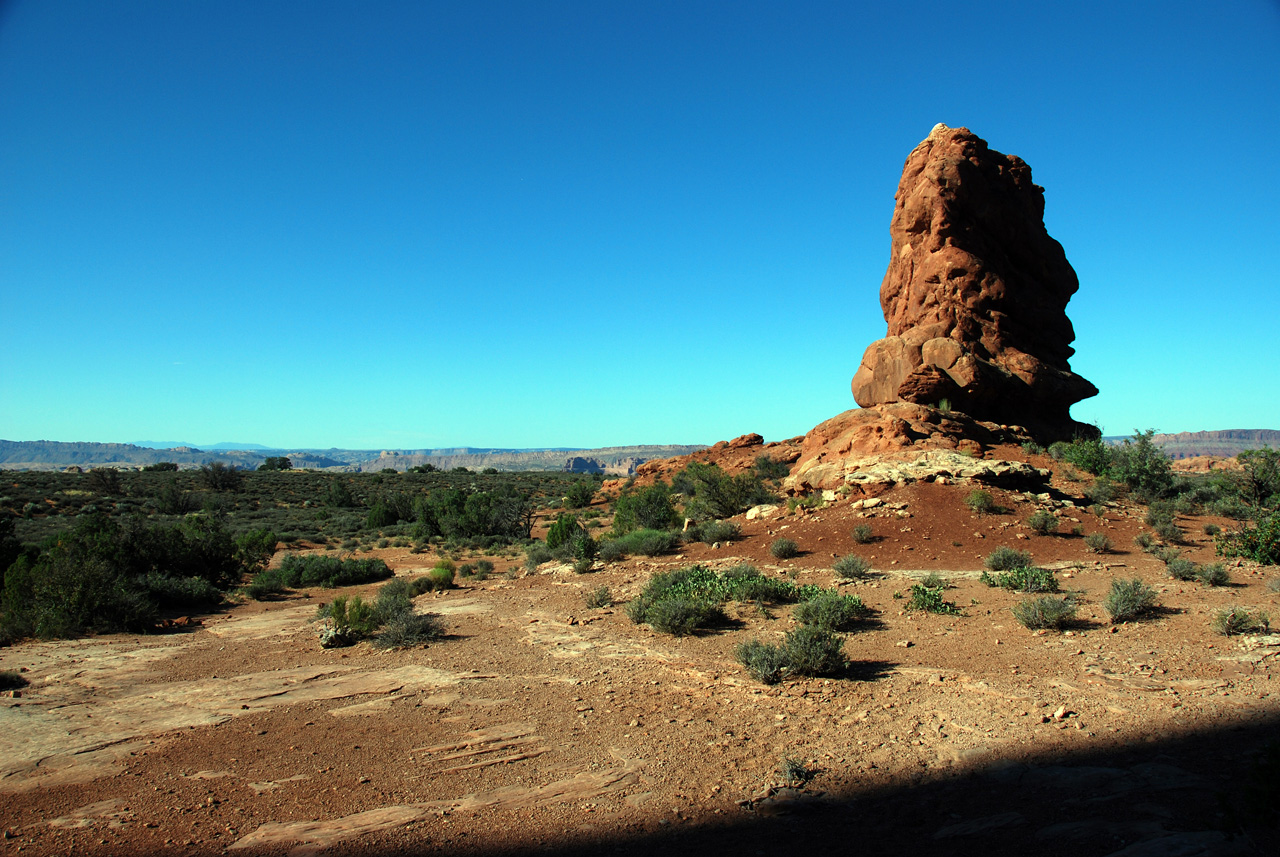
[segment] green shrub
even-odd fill
[[[536,543],[527,547],[526,551],[525,568],[530,571],[536,570],[537,566],[549,561],[553,558],[551,551],[543,543]]]
[[[244,590],[245,594],[252,599],[259,601],[268,599],[287,591],[281,572],[277,569],[267,569],[258,573]]]
[[[944,599],[944,589],[940,587],[927,587],[918,583],[912,585],[910,597],[905,606],[907,610],[917,610],[940,614],[959,614],[961,610],[953,603]]]
[[[719,606],[706,601],[687,598],[675,597],[661,600],[650,606],[646,613],[646,621],[656,631],[680,637],[722,622],[727,618]]]
[[[1017,568],[1025,568],[1031,566],[1032,556],[1030,552],[1017,550],[1007,546],[1000,546],[989,555],[984,562],[985,568],[991,571],[1005,571]]]
[[[778,559],[784,559],[793,558],[799,555],[799,550],[796,542],[788,538],[781,537],[774,540],[770,546],[770,551],[771,555]]]
[[[690,527],[686,534],[691,540],[710,544],[737,540],[741,535],[741,529],[737,523],[730,521],[716,521],[712,520]]]
[[[433,590],[444,590],[452,587],[455,579],[455,570],[452,563],[445,560],[430,569],[425,576]]]
[[[198,472],[200,482],[210,491],[220,491],[237,492],[243,490],[244,478],[243,472],[239,470],[233,465],[229,465],[222,461],[215,460],[201,465]]]
[[[2,670],[0,673],[0,691],[8,691],[19,690],[28,686],[30,682],[20,672],[12,670]]]
[[[594,589],[587,591],[584,595],[584,603],[589,608],[605,608],[610,607],[615,603],[611,591],[607,585],[602,585]]]
[[[576,540],[588,535],[575,514],[569,513],[560,513],[549,529],[546,538],[546,545],[548,549],[554,551],[564,545],[572,544]]]
[[[625,558],[627,554],[625,548],[619,541],[613,540],[605,540],[600,543],[598,551],[598,556],[604,563],[611,563],[619,561]]]
[[[439,639],[444,636],[444,627],[440,617],[434,614],[417,614],[410,610],[396,614],[382,628],[373,639],[372,644],[378,649],[395,649],[421,646]]]
[[[1199,567],[1195,575],[1196,579],[1201,583],[1208,586],[1224,586],[1230,584],[1230,574],[1222,563],[1211,563]]]
[[[379,628],[379,622],[372,606],[363,600],[359,595],[352,596],[338,595],[327,605],[322,605],[317,612],[317,617],[329,619],[337,632],[355,639],[363,639],[373,634]]]
[[[1168,544],[1179,544],[1183,542],[1184,538],[1184,533],[1174,520],[1168,519],[1160,522],[1155,528],[1155,534],[1162,541]]]
[[[1114,500],[1117,492],[1115,483],[1104,476],[1100,476],[1084,491],[1084,495],[1092,504],[1101,505]]]
[[[1182,581],[1189,581],[1197,578],[1199,571],[1197,564],[1190,560],[1182,557],[1177,557],[1168,562],[1167,566],[1167,570],[1172,578]]]
[[[919,582],[924,586],[930,588],[938,588],[945,589],[950,588],[951,584],[949,580],[937,572],[930,572],[921,577]]]
[[[221,602],[223,598],[223,592],[207,580],[197,577],[174,578],[157,573],[150,573],[139,579],[147,594],[161,607],[211,607]]]
[[[1214,632],[1222,636],[1229,636],[1260,633],[1266,633],[1269,627],[1269,616],[1263,611],[1254,612],[1242,607],[1232,607],[1216,611],[1211,621],[1211,627]]]
[[[592,479],[578,479],[571,483],[563,498],[565,507],[571,509],[583,508],[590,505],[596,492],[596,482]]]
[[[790,582],[766,577],[751,565],[740,565],[720,574],[703,566],[693,566],[653,575],[642,591],[627,604],[627,612],[633,622],[653,624],[650,615],[656,605],[669,600],[689,601],[714,606],[719,612],[719,605],[727,600],[746,601],[796,601],[811,597],[820,591],[820,587],[800,586]]]
[[[638,529],[649,530],[666,530],[680,525],[680,519],[671,500],[671,489],[663,480],[658,480],[652,485],[642,489],[626,491],[615,501],[613,528],[615,533],[622,535]]]
[[[863,579],[869,575],[871,568],[869,560],[856,555],[850,554],[836,560],[833,564],[833,569],[837,577],[846,580]]]
[[[1221,532],[1221,528],[1217,524],[1211,523],[1206,523],[1203,527],[1203,532],[1207,535],[1212,537],[1217,535]]]
[[[1078,438],[1061,448],[1054,444],[1051,451],[1056,447],[1060,455],[1060,459],[1094,475],[1101,475],[1106,473],[1112,462],[1113,450],[1102,441],[1100,436]]]
[[[1022,451],[1029,455],[1037,455],[1045,453],[1045,448],[1039,444],[1033,441],[1026,441],[1021,444]]]
[[[590,573],[594,567],[594,562],[592,559],[583,557],[575,560],[572,565],[572,570],[577,574],[583,574]]]
[[[1150,550],[1155,543],[1155,541],[1152,535],[1148,533],[1140,533],[1134,537],[1134,545],[1143,550]]]
[[[990,514],[996,510],[996,504],[991,493],[985,490],[975,489],[966,496],[964,502],[973,512],[979,515]]]
[[[1114,448],[1107,472],[1110,477],[1125,484],[1133,493],[1149,498],[1158,498],[1168,492],[1173,482],[1170,459],[1153,444],[1154,429],[1142,432],[1136,430],[1133,438],[1125,440],[1122,446]]]
[[[811,625],[831,631],[848,630],[867,614],[867,608],[860,598],[854,595],[842,595],[838,593],[827,591],[818,594],[806,601],[801,602],[795,609],[793,616],[801,625]]]
[[[1125,622],[1139,617],[1150,612],[1157,606],[1158,600],[1156,591],[1137,577],[1130,579],[1113,579],[1108,593],[1103,602],[1103,606],[1110,616],[1113,624]]]
[[[1265,565],[1280,565],[1280,509],[1258,518],[1255,526],[1234,531],[1220,533],[1215,536],[1215,545],[1218,555],[1229,557],[1243,557]]]
[[[403,613],[411,613],[413,609],[411,598],[411,587],[408,581],[404,579],[394,579],[378,589],[373,608],[377,622],[381,625],[389,622]]]
[[[811,625],[803,625],[785,635],[782,646],[786,653],[787,671],[791,674],[810,676],[831,676],[840,674],[847,668],[848,662],[843,650],[843,637],[829,630]]]
[[[696,519],[714,518],[721,519],[730,518],[756,505],[776,499],[764,486],[759,475],[754,472],[747,472],[731,477],[716,465],[693,461],[673,479],[672,489],[689,497],[685,505],[686,515]]]
[[[1167,565],[1180,557],[1181,553],[1181,549],[1166,546],[1154,547],[1150,552],[1152,556]]]
[[[1044,595],[1021,601],[1012,608],[1015,618],[1028,629],[1060,629],[1074,618],[1076,611],[1076,605],[1070,598],[1059,596]]]
[[[342,559],[326,555],[289,553],[284,556],[279,568],[281,581],[289,588],[316,587],[329,588],[362,584],[386,579],[394,575],[383,560],[375,558],[357,559],[352,558]]]
[[[1039,535],[1048,535],[1056,532],[1060,524],[1060,522],[1056,515],[1046,509],[1039,509],[1030,516],[1027,521],[1027,525],[1031,530]]]
[[[1110,553],[1113,549],[1114,545],[1110,537],[1103,533],[1096,533],[1086,536],[1085,541],[1087,549],[1091,552],[1099,554]]]
[[[641,529],[627,533],[613,541],[615,546],[612,550],[621,550],[624,555],[632,555],[657,556],[675,552],[681,543],[679,534],[675,532],[646,529]]]
[[[755,459],[754,468],[756,475],[762,479],[772,479],[777,480],[786,478],[790,472],[790,465],[786,462],[770,458],[767,454],[762,454]]]
[[[987,585],[1012,591],[1029,593],[1058,591],[1059,585],[1052,571],[1037,567],[1025,566],[1005,572],[990,573],[984,571],[980,576],[980,581]]]
[[[734,651],[734,658],[745,667],[749,675],[767,685],[777,684],[781,680],[788,665],[787,652],[783,646],[766,644],[758,640],[752,640],[738,645]]]
[[[854,527],[852,531],[852,537],[854,542],[861,545],[870,544],[874,538],[872,527],[867,524],[859,524]]]

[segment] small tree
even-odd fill
[[[263,463],[257,469],[260,471],[283,471],[292,469],[292,465],[291,460],[287,457],[282,456],[280,457],[267,457]]]
[[[199,469],[200,479],[207,489],[214,491],[239,491],[243,484],[243,473],[233,466],[219,460],[215,460],[201,465]]]

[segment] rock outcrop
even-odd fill
[[[908,157],[898,189],[891,227],[891,259],[879,293],[888,328],[887,337],[870,344],[852,381],[853,398],[864,408],[899,402],[936,406],[943,402],[974,419],[1024,425],[1043,439],[1067,438],[1090,427],[1072,421],[1068,411],[1073,403],[1097,394],[1096,387],[1069,369],[1074,331],[1064,309],[1079,284],[1060,244],[1044,230],[1044,190],[1032,182],[1030,167],[1018,157],[998,153],[968,130],[938,125]]]

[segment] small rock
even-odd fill
[[[1064,705],[1058,708],[1053,714],[1052,716],[1055,721],[1060,721],[1069,715],[1066,706]]]
[[[896,647],[909,648],[915,644],[909,640],[903,640],[896,643],[895,644]]]

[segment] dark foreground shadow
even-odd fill
[[[876,855],[1024,855],[1074,857],[1219,857],[1280,854],[1280,711],[1230,726],[1131,744],[1100,745],[1072,752],[1026,756],[1016,762],[990,757],[964,771],[922,771],[907,780],[838,789],[823,785],[832,776],[824,771],[804,788],[775,790],[734,813],[699,821],[655,809],[642,830],[616,831],[579,827],[549,838],[545,829],[523,838],[515,818],[503,844],[471,844],[464,838],[442,842],[428,833],[418,845],[381,847],[355,841],[327,852],[404,857],[445,854],[491,855],[554,854],[560,857],[598,857],[602,855]]]

